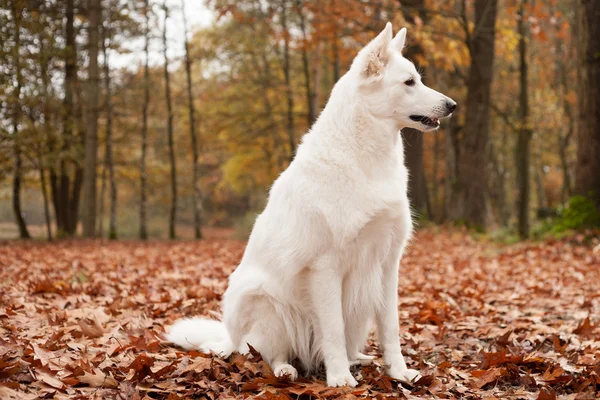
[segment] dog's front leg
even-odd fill
[[[342,276],[340,270],[339,260],[334,255],[325,255],[320,258],[309,275],[308,290],[314,313],[315,318],[317,342],[322,353],[326,370],[327,385],[335,387],[346,385],[353,387],[358,384],[350,372],[345,340],[345,333],[342,303]]]
[[[401,255],[402,251],[398,249],[391,254],[383,266],[384,270],[383,288],[384,304],[377,314],[377,323],[379,339],[384,355],[384,361],[388,373],[392,378],[407,382],[411,382],[420,376],[419,372],[412,369],[408,369],[402,354],[399,337],[398,293],[398,274]]]

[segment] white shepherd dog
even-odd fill
[[[294,160],[273,184],[266,208],[256,221],[241,263],[230,277],[229,286],[223,298],[223,322],[200,318],[180,320],[168,330],[167,340],[182,347],[226,356],[235,351],[247,353],[249,344],[260,352],[278,376],[288,375],[294,380],[299,372],[290,364],[297,359],[305,371],[313,371],[323,362],[328,386],[356,386],[357,382],[349,370],[351,365],[369,362],[373,357],[362,354],[372,323],[376,323],[387,374],[398,380],[411,381],[420,376],[416,370],[408,369],[401,351],[399,336],[398,297],[398,275],[401,256],[412,231],[411,212],[407,195],[407,175],[400,129],[406,127],[429,131],[439,127],[439,119],[449,116],[457,106],[453,100],[425,86],[413,64],[401,55],[406,36],[405,27],[393,38],[392,27],[389,22],[383,31],[357,54],[350,69],[334,87],[327,105],[310,131],[304,137]]]

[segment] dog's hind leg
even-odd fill
[[[254,302],[252,311],[257,318],[253,323],[248,333],[243,338],[241,345],[240,352],[245,353],[248,351],[248,344],[260,353],[263,358],[271,367],[275,375],[279,377],[288,376],[291,380],[295,380],[298,375],[297,370],[290,364],[290,360],[292,353],[292,348],[288,333],[283,322],[277,313],[274,306],[265,298],[257,296],[251,300]]]

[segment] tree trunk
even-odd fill
[[[409,177],[408,194],[412,208],[420,214],[427,218],[431,218],[431,210],[423,163],[423,135],[420,131],[413,129],[402,129],[402,135],[405,152],[405,163],[409,171]]]
[[[11,0],[11,10],[14,28],[14,43],[13,56],[16,80],[16,85],[14,91],[14,100],[12,114],[12,122],[14,146],[13,145],[14,159],[13,192],[13,209],[19,232],[20,239],[30,239],[31,237],[28,231],[21,207],[21,189],[22,161],[20,139],[19,124],[21,112],[20,97],[22,81],[22,76],[20,54],[21,34],[20,36],[21,9],[15,4],[15,0]]]
[[[111,5],[109,1],[107,12],[107,21],[103,30],[102,47],[104,58],[104,66],[105,101],[106,113],[106,137],[105,160],[105,167],[108,172],[110,191],[110,203],[109,220],[108,239],[115,239],[118,237],[117,230],[117,189],[114,168],[112,137],[112,97],[109,58],[106,41],[110,44],[111,37],[110,26],[110,22]]]
[[[297,12],[300,19],[300,27],[302,34],[302,56],[305,92],[307,103],[307,124],[309,129],[316,120],[315,107],[313,104],[315,98],[312,93],[313,91],[311,79],[311,70],[308,52],[308,41],[306,23],[306,16],[304,15],[303,4],[303,0],[297,0],[296,3]]]
[[[578,136],[577,160],[574,192],[592,199],[600,211],[600,77],[600,27],[600,3],[594,0],[583,0],[580,9],[580,35],[579,39],[581,51],[579,55],[580,63]]]
[[[456,206],[453,210],[452,219],[460,220],[470,226],[480,229],[485,229],[486,223],[486,162],[486,150],[489,137],[489,119],[491,86],[493,75],[494,45],[495,37],[495,24],[497,9],[497,0],[475,0],[475,28],[468,34],[473,37],[468,42],[471,58],[471,62],[467,85],[466,119],[463,136],[459,144],[459,151],[460,157],[456,157],[457,165],[457,180],[453,188],[453,194],[458,198],[453,202]]]
[[[107,170],[106,159],[106,154],[105,157],[101,177],[101,182],[99,199],[98,222],[98,226],[96,235],[103,238],[104,234],[105,205],[106,181]]]
[[[516,169],[518,196],[517,200],[518,220],[518,231],[521,239],[526,239],[529,235],[529,217],[530,183],[529,175],[530,163],[530,142],[532,134],[529,124],[528,81],[528,70],[526,40],[526,30],[524,16],[524,9],[526,0],[521,0],[518,22],[519,46],[520,74],[520,83],[519,108],[520,125],[516,153]]]
[[[47,236],[48,242],[53,240],[52,234],[51,219],[49,207],[49,200],[46,177],[46,160],[44,156],[44,148],[47,153],[52,153],[53,147],[51,137],[51,122],[50,101],[49,102],[50,89],[48,70],[49,58],[45,49],[45,40],[43,32],[40,32],[39,38],[40,48],[40,73],[42,84],[43,110],[44,120],[44,138],[42,145],[38,152],[38,159],[41,189],[43,197],[44,215],[46,224]]]
[[[198,163],[199,154],[195,117],[196,112],[194,104],[194,99],[192,89],[192,82],[191,61],[189,51],[187,24],[184,1],[182,0],[181,6],[182,10],[184,32],[185,62],[187,85],[188,104],[191,144],[192,148],[192,159],[193,183],[194,193],[193,197],[194,201],[194,234],[196,239],[202,239],[202,224],[201,220],[202,210],[202,203],[200,183],[200,167]]]
[[[89,238],[95,236],[96,218],[97,176],[97,145],[98,111],[99,74],[98,61],[99,27],[101,16],[101,0],[89,0],[88,5],[89,9],[88,48],[89,59],[88,74],[87,107],[87,114],[85,144],[84,175],[84,188],[83,199],[84,203],[82,219],[83,225],[83,236]]]
[[[432,219],[437,222],[441,222],[441,218],[439,195],[439,183],[438,176],[440,153],[440,145],[441,139],[439,134],[435,134],[434,139],[433,169],[432,174],[433,178],[432,183],[432,205],[431,209],[432,215]]]
[[[535,181],[537,194],[538,210],[544,209],[548,207],[546,196],[543,183],[543,167],[541,159],[541,152],[539,150],[535,152],[534,169],[535,173],[534,174]]]
[[[146,163],[147,147],[148,125],[148,112],[150,99],[149,84],[149,23],[150,25],[149,16],[150,9],[149,4],[149,0],[145,0],[144,4],[145,22],[145,45],[144,50],[145,54],[144,77],[144,97],[142,113],[141,157],[140,164],[140,231],[139,233],[140,239],[144,240],[148,239],[146,213],[147,200],[146,189]]]
[[[79,149],[74,141],[73,130],[80,112],[81,102],[75,106],[74,97],[76,93],[77,73],[76,65],[77,55],[74,21],[74,0],[66,0],[65,9],[65,67],[64,94],[62,114],[62,125],[63,129],[57,165],[53,166],[50,171],[51,191],[57,227],[58,235],[73,235],[76,231],[78,219],[79,200],[83,178],[83,171],[77,159],[67,162],[64,155],[68,153],[79,155]],[[73,166],[73,183],[69,174],[69,166]]]
[[[316,46],[313,56],[312,65],[312,87],[310,105],[312,108],[311,113],[314,117],[315,121],[318,117],[320,112],[319,100],[320,101],[321,70],[321,62],[322,42],[318,42]]]
[[[283,70],[285,78],[287,105],[287,119],[286,128],[290,150],[289,159],[291,163],[295,155],[296,147],[294,131],[294,103],[291,78],[290,63],[290,32],[288,31],[287,16],[287,9],[286,0],[281,0],[281,26],[283,31],[284,39],[283,66]]]
[[[423,134],[418,130],[407,128],[402,131],[405,153],[406,154],[405,163],[409,171],[408,193],[412,208],[428,219],[432,217],[427,185],[423,162]],[[427,18],[424,5],[424,0],[408,0],[400,3],[404,15],[408,22],[414,23],[416,16],[420,17],[422,21],[426,22]],[[413,59],[418,55],[422,54],[423,51],[420,45],[414,45],[404,50],[405,58]]]
[[[164,67],[165,89],[165,95],[167,110],[167,130],[170,166],[171,188],[171,204],[169,220],[169,239],[176,239],[176,229],[177,191],[177,178],[175,153],[173,131],[173,114],[170,83],[170,75],[168,70],[169,62],[167,54],[167,31],[168,9],[165,1],[163,4],[164,15],[163,44]]]

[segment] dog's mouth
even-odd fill
[[[440,126],[440,122],[438,118],[432,118],[421,115],[411,115],[409,118],[414,121],[419,122],[428,127],[435,128],[439,127]]]

